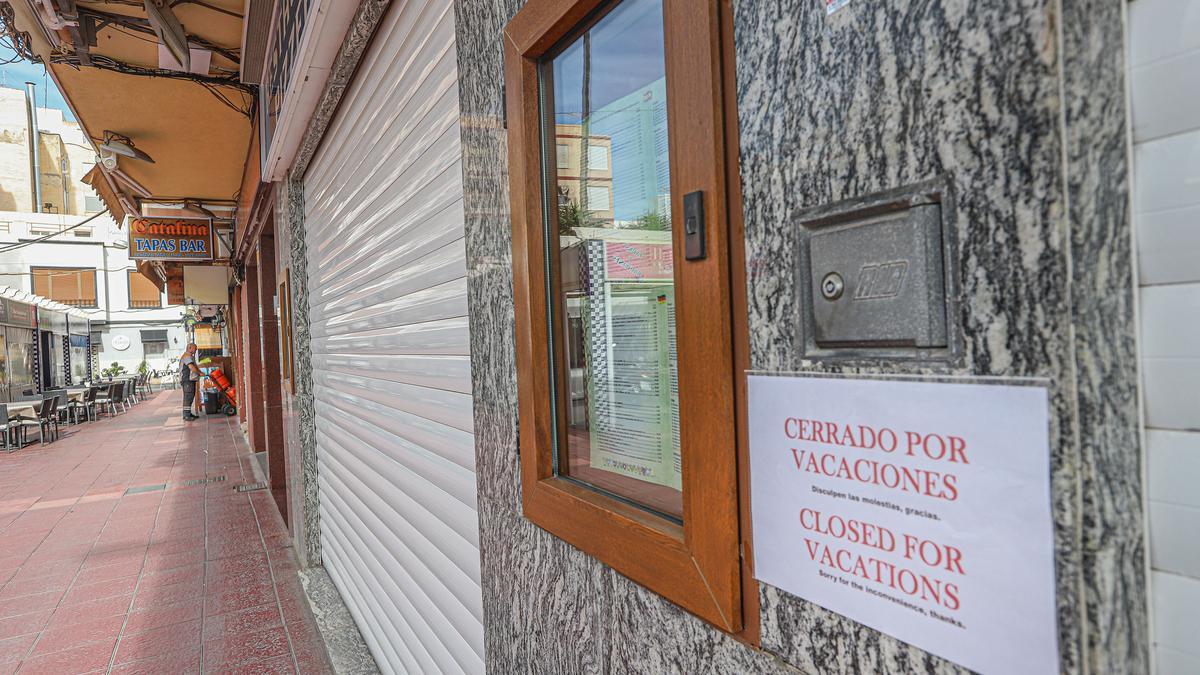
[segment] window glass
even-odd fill
[[[33,365],[34,345],[34,332],[30,329],[7,327],[6,331],[9,381],[10,388],[16,395],[20,395],[22,390],[32,388],[34,369]]]
[[[593,212],[609,212],[612,208],[611,189],[606,186],[596,186],[588,185],[587,192],[589,210]]]
[[[44,337],[43,345],[45,346],[47,354],[46,362],[48,370],[43,376],[43,382],[51,388],[60,388],[63,384],[64,374],[62,337],[52,333],[41,333]]]
[[[588,160],[589,170],[602,171],[610,171],[609,158],[611,147],[605,143],[600,144],[590,144],[588,147]]]
[[[0,392],[7,391],[8,378],[6,330],[4,327],[0,327]]]
[[[71,384],[77,385],[82,383],[87,380],[88,366],[88,360],[87,337],[76,335],[69,336],[70,352]]]
[[[555,305],[551,339],[558,341],[561,366],[556,403],[567,408],[555,417],[568,427],[559,431],[558,473],[676,519],[682,519],[681,476],[675,338],[674,266],[672,248],[662,0],[624,0],[543,63],[541,86],[556,137],[544,139],[547,155],[557,157],[557,172],[547,160],[547,199],[551,242],[556,240],[560,285],[550,289]],[[562,146],[569,148],[564,167]]]
[[[147,341],[143,343],[143,353],[146,358],[161,356],[165,354],[167,349],[167,341]]]

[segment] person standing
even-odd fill
[[[183,390],[183,419],[188,422],[200,418],[192,412],[192,405],[196,398],[197,388],[202,374],[196,363],[195,354],[197,350],[197,345],[189,342],[184,353],[180,358],[180,379]]]

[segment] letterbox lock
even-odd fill
[[[844,282],[841,276],[836,272],[830,272],[824,278],[821,283],[821,291],[824,298],[831,301],[836,300],[842,296],[844,289]]]
[[[815,347],[828,349],[857,350],[906,348],[933,349],[948,347],[940,207],[939,203],[911,205],[885,214],[871,213],[849,218],[836,225],[814,230],[808,239],[811,313]]]

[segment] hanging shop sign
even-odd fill
[[[150,217],[127,215],[123,225],[128,233],[129,257],[136,260],[210,260],[214,258],[213,250],[214,234],[211,220],[204,218]]]
[[[749,376],[749,419],[755,571],[760,580],[975,671],[986,673],[1058,673],[1047,393],[1042,387],[777,376]]]
[[[36,324],[36,315],[35,306],[6,298],[0,304],[3,309],[0,312],[0,323],[7,325],[17,326],[25,328],[33,328]]]
[[[37,327],[44,332],[51,332],[63,335],[67,334],[67,314],[40,307],[37,310]]]

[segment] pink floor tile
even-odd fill
[[[47,624],[52,614],[52,610],[42,610],[3,619],[0,619],[0,640],[9,636],[16,636],[40,632]]]
[[[151,629],[136,633],[122,635],[117,651],[115,663],[124,663],[200,646],[201,642],[201,619],[196,619]]]
[[[232,487],[253,480],[247,450],[234,421],[221,417],[185,426],[178,419],[178,392],[163,392],[120,416],[72,427],[54,445],[29,447],[0,458],[0,532],[6,545],[0,553],[0,673],[198,673],[261,673],[330,672],[324,649],[301,595],[289,536],[269,494],[237,494]],[[185,480],[221,475],[227,480],[202,486],[183,486]],[[131,493],[127,489],[159,485],[164,488]]]
[[[128,615],[125,630],[125,634],[132,634],[152,629],[200,619],[203,612],[203,599],[195,599],[133,612]]]
[[[121,630],[125,616],[117,615],[82,621],[76,624],[44,631],[39,638],[31,654],[34,657],[75,647],[90,643],[115,640]]]
[[[102,672],[107,669],[112,655],[116,638],[108,641],[94,643],[27,659],[22,664],[18,672],[24,675],[69,675]]]
[[[98,617],[118,615],[123,615],[127,613],[133,598],[131,595],[118,596],[83,602],[76,604],[57,607],[50,621],[49,627],[58,627],[72,625]]]
[[[168,673],[198,673],[200,669],[201,648],[197,647],[162,654],[145,659],[125,663],[115,664],[110,672],[114,674],[127,675],[162,675]]]
[[[289,654],[289,648],[287,634],[283,628],[278,627],[252,633],[239,634],[221,639],[206,641],[204,645],[204,672],[227,672],[236,667]]]
[[[16,662],[22,661],[25,657],[37,638],[37,634],[33,633],[11,637],[0,638],[0,664]]]

